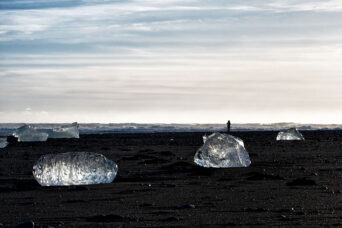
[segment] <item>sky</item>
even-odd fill
[[[148,123],[225,123],[229,118],[232,122],[247,123],[297,122],[302,123],[342,123],[342,0],[315,1],[301,0],[215,0],[119,0],[113,1],[101,0],[35,0],[1,0],[0,5],[0,123],[21,122],[39,123],[80,122],[121,123],[125,122]]]

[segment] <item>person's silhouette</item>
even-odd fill
[[[230,127],[231,125],[230,120],[228,120],[227,125],[227,130],[228,134],[230,131]]]

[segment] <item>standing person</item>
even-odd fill
[[[230,133],[230,127],[231,125],[230,120],[228,120],[227,125],[227,132]]]

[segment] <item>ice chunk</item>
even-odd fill
[[[203,143],[205,143],[208,137],[209,136],[205,135],[203,137],[202,135]]]
[[[302,134],[295,128],[291,128],[283,132],[279,132],[277,136],[276,140],[304,140],[304,138]]]
[[[203,139],[204,143],[202,147],[198,149],[194,157],[194,161],[197,165],[205,167],[223,168],[234,167],[248,167],[251,163],[248,153],[245,149],[243,141],[240,139],[231,135],[218,133],[214,133],[208,136],[204,136]]]
[[[13,136],[17,137],[19,142],[21,141],[24,142],[44,141],[46,141],[48,137],[48,134],[44,132],[41,132],[37,130],[33,127],[29,125],[25,125],[17,129],[16,130],[13,134]]]
[[[7,138],[0,137],[0,148],[4,148],[8,145]]]
[[[53,129],[52,131],[48,132],[49,136],[49,138],[79,138],[79,132],[78,128],[79,126],[77,122],[75,122],[69,125],[65,125],[58,128]]]
[[[43,186],[57,186],[80,185],[98,184],[111,183],[114,179],[118,170],[118,166],[112,160],[108,160],[105,156],[97,153],[85,152],[68,152],[66,153],[42,155],[39,160],[33,165],[33,174],[38,183]]]

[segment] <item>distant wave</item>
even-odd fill
[[[113,123],[107,124],[91,123],[89,124],[81,124],[79,129],[81,134],[95,134],[118,133],[149,133],[172,132],[203,132],[226,131],[226,124],[147,124],[125,123]],[[309,124],[287,123],[261,124],[257,123],[237,124],[232,123],[231,129],[234,131],[275,131],[295,127],[301,130],[342,130],[342,124],[333,124],[329,125],[317,124]],[[0,136],[6,136],[11,135],[15,129],[23,125],[23,123],[11,123],[7,124],[0,124]],[[63,124],[30,124],[40,129],[49,129],[57,127]]]

